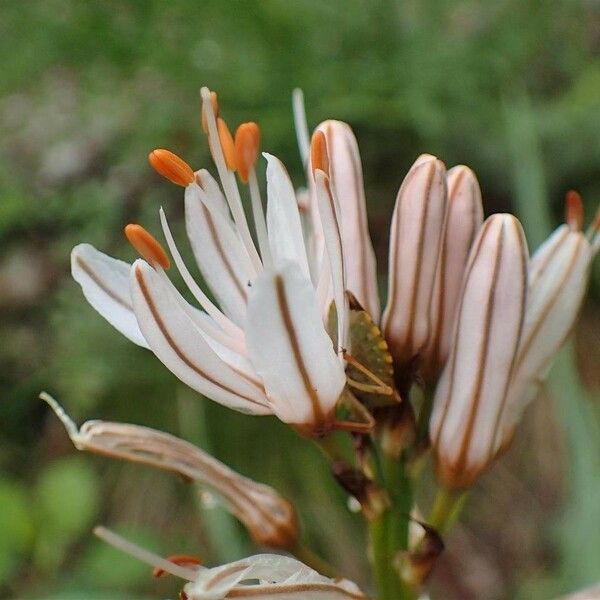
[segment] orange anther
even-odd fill
[[[571,190],[566,193],[566,197],[565,208],[566,222],[572,231],[579,231],[582,229],[584,220],[584,208],[581,196],[578,192]]]
[[[231,133],[226,123],[222,118],[217,118],[217,127],[219,139],[226,164],[229,170],[236,171],[236,157],[235,144]]]
[[[313,173],[317,169],[321,170],[329,176],[329,158],[327,148],[327,144],[325,136],[322,131],[318,130],[313,133],[311,144],[311,162]]]
[[[248,122],[242,124],[237,128],[235,136],[235,142],[236,162],[240,178],[245,184],[248,181],[249,173],[255,166],[258,156],[260,137],[260,130],[258,126],[255,122]]]
[[[166,253],[159,242],[148,232],[141,226],[137,224],[128,224],[124,230],[126,236],[131,244],[143,258],[153,266],[158,265],[164,269],[170,268],[170,261]]]
[[[175,154],[165,149],[157,149],[148,154],[148,159],[151,165],[158,173],[172,182],[183,187],[185,187],[194,181],[194,173],[191,167],[182,159]]]
[[[212,91],[211,90],[210,95],[213,113],[215,118],[218,117],[219,111],[218,100],[216,92]],[[204,133],[208,133],[207,118],[203,108],[201,108],[201,123]]]
[[[188,566],[197,566],[202,564],[202,561],[198,557],[187,555],[179,554],[181,555],[173,555],[166,558],[166,560],[179,566],[187,567]],[[154,577],[158,578],[163,576],[167,574],[165,570],[159,567],[155,567],[152,573]]]

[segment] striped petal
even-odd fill
[[[348,338],[347,331],[349,325],[348,314],[348,301],[346,295],[346,271],[339,218],[339,208],[328,177],[323,171],[317,169],[314,174],[316,194],[325,242],[325,247],[327,255],[322,262],[322,274],[329,274],[333,296],[336,305],[338,330],[337,334],[338,350],[347,349]],[[322,277],[319,282],[319,288],[324,283]]]
[[[148,348],[148,345],[140,329],[132,306],[129,285],[130,264],[111,257],[99,251],[89,244],[80,244],[71,251],[71,269],[73,278],[79,283],[86,298],[92,307],[114,327],[131,341],[140,346]]]
[[[442,368],[449,354],[459,296],[466,264],[473,241],[483,221],[483,211],[481,193],[475,174],[466,166],[458,166],[449,170],[447,176],[448,198],[447,218],[440,253],[431,305],[431,333],[426,349],[423,353],[430,374],[434,375]]]
[[[356,139],[349,125],[341,121],[329,120],[320,124],[317,129],[323,132],[326,139],[329,158],[329,177],[333,191],[340,204],[340,221],[344,258],[347,270],[347,278],[346,287],[377,322],[380,310],[377,283],[377,273],[375,256],[369,233],[361,161]]]
[[[285,167],[279,159],[267,153],[262,153],[267,161],[267,192],[268,198],[266,218],[267,222],[269,242],[274,264],[276,268],[288,261],[296,262],[305,276],[309,277],[309,269],[299,212],[294,189]]]
[[[536,253],[532,259],[535,276],[530,282],[525,320],[515,374],[511,383],[503,427],[505,440],[510,438],[524,408],[534,396],[540,383],[546,378],[554,357],[571,332],[580,308],[588,283],[593,252],[589,242],[581,232],[571,230],[565,225],[558,229],[541,249],[541,254]]]
[[[392,219],[389,262],[389,295],[383,318],[383,329],[393,355],[397,362],[407,362],[417,355],[427,342],[430,329],[430,307],[447,205],[446,192],[446,172],[443,163],[429,154],[419,157],[404,180],[399,190]]]
[[[207,194],[195,183],[185,189],[185,213],[187,234],[198,266],[205,280],[219,302],[223,311],[239,326],[243,326],[246,313],[248,283],[255,276],[249,257],[239,238],[230,219],[221,209],[211,210],[203,201]]]
[[[193,317],[186,311],[167,284],[155,270],[142,260],[138,260],[133,265],[130,278],[131,293],[134,308],[140,327],[150,347],[159,359],[182,381],[200,393],[219,403],[239,411],[252,414],[267,414],[271,413],[258,386],[253,385],[219,358],[206,342]]]
[[[436,391],[430,427],[430,433],[436,457],[438,478],[449,487],[467,487],[495,456],[499,441],[498,431],[506,402],[508,388],[513,371],[524,319],[527,282],[527,248],[520,222],[511,215],[494,215],[486,221],[476,239],[467,266],[451,353]]]
[[[262,554],[210,569],[200,568],[196,580],[185,585],[184,591],[189,600],[221,600],[229,597],[242,598],[251,598],[255,600],[298,600],[302,599],[321,600],[368,600],[354,583],[344,579],[334,580],[323,576],[294,558],[271,554]]]
[[[289,262],[277,271],[265,270],[254,283],[249,303],[246,330],[247,346],[251,362],[262,379],[274,413],[283,421],[311,431],[328,425],[345,383],[345,374],[323,325],[314,289],[297,264]]]

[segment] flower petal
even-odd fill
[[[337,311],[338,331],[337,335],[338,345],[338,352],[342,349],[347,349],[351,352],[351,348],[347,348],[348,340],[347,330],[349,325],[348,312],[348,301],[346,295],[346,271],[343,250],[343,245],[339,220],[339,211],[336,198],[331,187],[330,180],[323,171],[315,170],[315,188],[319,211],[324,234],[326,251],[327,255],[322,262],[322,270],[327,269],[326,259],[328,263],[332,289]]]
[[[185,213],[187,234],[198,266],[204,278],[226,314],[239,326],[243,326],[246,312],[248,282],[255,276],[249,257],[234,228],[232,221],[220,211],[212,211],[201,201],[205,193],[195,183],[185,189]]]
[[[374,320],[378,320],[380,310],[377,283],[377,273],[375,255],[369,233],[361,161],[357,141],[349,125],[341,121],[329,120],[320,124],[317,129],[323,132],[326,139],[329,158],[329,176],[334,193],[340,204],[341,211],[339,215],[347,280],[346,287],[357,299],[362,306],[370,313]]]
[[[535,395],[536,390],[547,375],[554,357],[571,332],[580,308],[589,281],[590,265],[594,254],[589,242],[581,232],[569,230],[564,224],[552,236],[542,249],[543,254],[532,258],[535,270],[535,277],[529,286],[526,314],[515,372],[510,386],[503,427],[503,438],[510,438],[524,408]]]
[[[140,329],[133,310],[129,287],[130,264],[111,257],[99,251],[89,244],[80,244],[71,251],[71,269],[73,278],[79,283],[86,298],[92,307],[114,327],[134,343],[143,347],[149,347]]]
[[[357,586],[348,580],[334,580],[323,576],[294,558],[272,554],[262,554],[210,569],[200,569],[194,582],[186,584],[184,591],[190,600],[221,600],[227,597],[250,598],[257,600],[275,599],[280,600],[298,600],[302,599],[321,600],[367,600]]]
[[[287,261],[294,261],[299,265],[303,274],[309,277],[309,270],[298,207],[294,189],[283,163],[276,157],[267,153],[262,153],[267,161],[267,193],[268,197],[267,210],[267,222],[269,241],[274,264],[276,268],[280,266]]]
[[[398,361],[407,362],[417,355],[428,340],[430,328],[430,306],[447,205],[446,192],[446,172],[443,163],[429,154],[419,157],[405,178],[399,190],[393,215],[391,230],[389,268],[389,287],[388,300],[383,317],[383,328],[393,356]]]
[[[271,412],[268,407],[260,389],[249,382],[223,362],[209,347],[197,325],[156,271],[141,259],[133,264],[130,280],[133,305],[140,327],[150,347],[159,359],[182,381],[200,393],[219,403],[239,411],[254,414],[267,414]]]
[[[483,222],[483,211],[481,193],[475,174],[467,167],[462,165],[450,169],[447,174],[448,198],[447,217],[440,252],[431,306],[431,333],[426,349],[423,353],[430,372],[433,376],[440,370],[449,355],[457,307],[466,264],[473,241]]]
[[[274,412],[282,421],[296,425],[324,424],[330,418],[345,384],[344,372],[323,325],[314,289],[297,263],[288,262],[278,271],[265,270],[254,283],[248,307],[248,318],[246,326],[246,339],[250,360],[261,377]]]
[[[463,285],[451,353],[436,391],[430,427],[430,433],[436,457],[438,475],[444,484],[451,487],[461,487],[469,485],[494,457],[497,449],[500,420],[505,406],[508,388],[513,371],[523,323],[527,282],[527,251],[523,231],[518,221],[511,215],[493,215],[484,224],[472,248]]]

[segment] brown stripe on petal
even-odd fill
[[[105,284],[97,275],[94,271],[84,260],[81,256],[77,255],[75,259],[76,262],[87,275],[93,280],[95,284],[113,300],[127,310],[132,311],[133,309],[130,301],[118,295]]]
[[[413,323],[417,307],[417,301],[419,293],[420,283],[419,274],[422,265],[424,253],[425,231],[427,227],[427,223],[429,212],[431,190],[435,173],[435,161],[431,161],[429,165],[429,170],[428,177],[425,188],[425,194],[426,200],[423,210],[422,219],[420,225],[417,259],[415,270],[416,277],[412,287],[412,292],[407,320],[409,323]],[[412,344],[414,331],[414,327],[410,326],[408,332],[408,336],[404,343],[408,349]]]
[[[547,252],[543,260],[540,264],[536,266],[536,272],[540,273],[545,270],[558,251],[562,243],[568,236],[572,232],[566,227],[561,233],[560,237],[555,241],[553,246],[551,250]]]
[[[466,463],[469,445],[473,432],[474,425],[477,415],[481,398],[481,394],[490,348],[490,336],[492,325],[492,317],[494,313],[494,307],[496,299],[496,291],[498,274],[500,267],[501,257],[505,239],[505,228],[504,223],[502,223],[495,256],[490,288],[488,296],[488,301],[486,305],[483,332],[483,341],[478,363],[475,367],[477,374],[474,392],[471,401],[471,408],[456,465],[459,470]]]
[[[222,261],[225,270],[233,282],[236,289],[244,301],[247,302],[247,292],[246,287],[241,284],[236,276],[235,271],[227,255],[224,251],[223,246],[216,230],[212,216],[207,207],[201,204],[200,209],[203,213],[205,219],[212,239],[213,239],[215,247]]]
[[[209,590],[222,581],[228,577],[237,573],[244,570],[248,569],[250,565],[246,564],[238,564],[233,565],[226,569],[224,569],[218,573],[207,582],[205,586],[205,590]]]
[[[493,430],[493,434],[490,438],[490,445],[488,451],[490,457],[494,455],[494,450],[496,439],[501,433],[499,429],[506,404],[507,403],[508,391],[517,362],[518,356],[518,350],[520,343],[525,319],[527,291],[527,272],[528,268],[527,259],[528,253],[524,237],[519,229],[520,227],[516,219],[512,221],[513,228],[515,228],[520,247],[522,257],[525,257],[522,261],[522,279],[525,283],[522,291],[520,304],[522,308],[520,321],[517,333],[517,338],[515,344],[515,349],[506,381],[504,387],[502,399],[496,417]]]
[[[299,346],[297,333],[292,320],[286,295],[285,286],[283,279],[280,275],[275,275],[275,285],[278,304],[285,329],[287,333],[293,357],[300,375],[306,392],[310,400],[316,423],[322,422],[324,418],[316,391],[312,383]]]
[[[488,220],[483,226],[478,242],[477,247],[473,249],[473,255],[464,277],[460,295],[461,299],[456,313],[457,317],[457,322],[455,326],[455,338],[453,342],[455,350],[452,357],[452,362],[450,366],[450,372],[443,412],[440,421],[440,425],[433,445],[438,446],[446,417],[449,409],[450,399],[455,386],[456,376],[457,353],[455,348],[458,348],[462,329],[462,324],[464,297],[464,293],[466,284],[479,256],[486,233],[492,223]]]
[[[355,593],[344,589],[333,583],[300,583],[296,584],[274,584],[271,586],[237,586],[229,591],[226,598],[244,598],[276,596],[284,594],[297,593],[299,598],[306,600],[314,597],[307,594],[330,593],[336,593],[340,595],[340,598],[347,598],[353,600],[368,600],[367,596],[360,593]]]
[[[243,395],[231,388],[214,379],[200,367],[191,360],[176,343],[160,316],[144,280],[139,268],[136,268],[135,274],[138,284],[155,322],[159,328],[165,340],[178,357],[191,369],[197,374],[211,383],[232,394],[256,405],[263,406],[262,404],[253,399]]]

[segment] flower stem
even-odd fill
[[[467,492],[450,490],[446,488],[440,488],[437,492],[428,522],[434,528],[441,534],[445,533],[454,523],[458,517],[464,505],[467,496]]]

